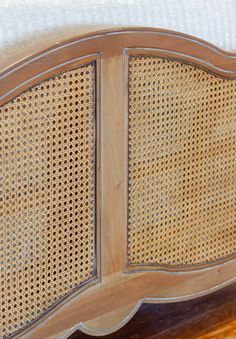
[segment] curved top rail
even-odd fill
[[[208,70],[220,76],[228,78],[236,78],[236,52],[229,52],[221,49],[207,42],[183,33],[160,29],[140,27],[128,27],[126,28],[111,28],[96,30],[92,28],[83,29],[76,37],[61,36],[60,39],[54,37],[42,41],[19,54],[15,53],[9,56],[0,66],[0,79],[1,83],[0,92],[0,105],[14,97],[20,93],[38,82],[39,75],[43,76],[44,73],[50,74],[49,70],[54,70],[60,65],[65,65],[80,57],[97,53],[101,53],[103,57],[107,57],[122,53],[125,48],[152,48],[160,50],[166,56],[183,60],[199,66]]]

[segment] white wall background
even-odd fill
[[[171,29],[187,33],[199,37],[227,50],[236,50],[236,0],[0,0],[0,49],[7,47],[12,46],[16,43],[34,36],[39,33],[46,33],[50,34],[53,30],[62,28],[68,30],[72,26],[94,25],[98,24],[105,25],[109,25],[113,24],[118,26],[135,25],[148,26]]]

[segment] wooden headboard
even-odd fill
[[[15,337],[34,338],[66,338],[77,329],[92,335],[108,334],[123,326],[134,314],[143,302],[158,303],[178,301],[197,297],[227,285],[236,280],[236,54],[224,51],[206,42],[187,35],[164,29],[130,28],[99,30],[81,34],[74,38],[42,43],[29,51],[4,61],[0,75],[0,153],[1,287],[1,338]]]

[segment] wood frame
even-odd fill
[[[131,28],[125,28],[88,32],[69,40],[62,38],[62,42],[50,41],[40,44],[22,55],[10,57],[0,68],[0,107],[12,99],[33,86],[56,74],[93,60],[97,60],[97,114],[98,118],[97,127],[97,191],[97,233],[98,249],[97,253],[98,279],[88,284],[63,301],[20,334],[25,338],[66,338],[77,329],[92,335],[103,335],[113,332],[125,324],[134,314],[143,302],[155,303],[179,301],[197,297],[214,291],[236,280],[236,260],[234,256],[214,264],[201,267],[193,267],[187,270],[183,267],[170,272],[166,269],[145,267],[137,271],[135,267],[130,273],[126,260],[127,226],[127,183],[126,166],[127,144],[126,140],[127,130],[126,118],[127,110],[127,103],[124,99],[127,88],[127,54],[147,53],[185,61],[198,66],[220,77],[236,79],[236,53],[227,52],[197,38],[171,31],[147,28]]]

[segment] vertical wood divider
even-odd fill
[[[122,52],[117,55],[112,57],[109,53],[102,55],[102,61],[101,82],[102,93],[101,126],[101,182],[102,188],[101,197],[101,267],[102,277],[122,270],[122,236],[124,204],[123,203],[123,111],[123,57]]]

